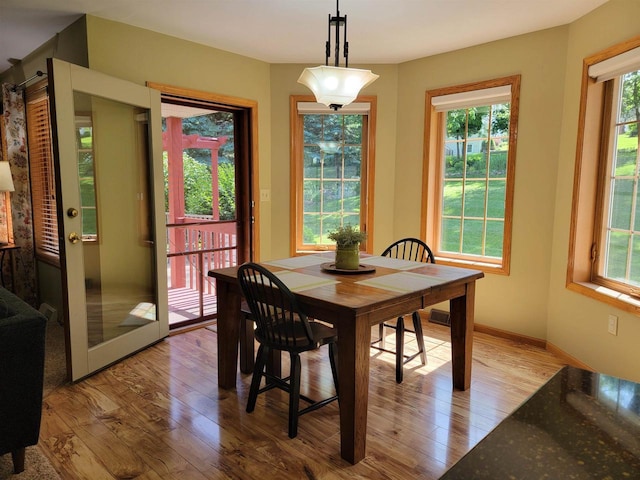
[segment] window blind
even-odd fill
[[[39,83],[26,90],[26,109],[30,175],[33,207],[35,251],[37,257],[59,265],[59,247],[55,184],[49,106],[46,84]]]
[[[505,86],[501,86],[437,96],[432,97],[431,102],[436,111],[446,111],[503,103],[507,103],[511,101],[511,88],[509,84]]]
[[[588,75],[596,80],[596,82],[601,82],[613,79],[613,78],[633,71],[640,70],[640,47],[638,47],[589,66],[588,71]]]
[[[340,108],[337,112],[323,104],[312,102],[297,102],[298,114],[340,114],[344,115],[363,114],[369,114],[371,107],[369,102],[355,102]]]

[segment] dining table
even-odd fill
[[[352,464],[358,463],[366,456],[366,443],[371,334],[373,325],[449,300],[452,361],[452,388],[464,391],[470,387],[471,375],[474,317],[475,281],[484,277],[483,271],[445,265],[417,262],[374,255],[362,256],[359,270],[345,271],[336,269],[332,252],[259,262],[275,273],[295,294],[301,308],[309,317],[331,323],[338,331],[338,371],[341,457]],[[245,318],[241,310],[242,296],[237,277],[238,266],[209,270],[208,275],[216,280],[217,312],[218,386],[224,389],[235,389],[237,376],[239,344],[253,339],[247,331]],[[241,370],[251,371],[252,361],[246,358],[240,360]]]

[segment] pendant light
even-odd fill
[[[336,0],[336,16],[332,17],[329,13],[328,22],[328,39],[326,43],[326,58],[325,65],[311,68],[305,68],[297,81],[308,87],[314,94],[317,101],[337,111],[340,108],[353,102],[357,97],[361,89],[375,81],[379,76],[367,70],[348,68],[347,15],[340,17],[339,6],[339,0]],[[343,36],[345,67],[339,67],[340,37],[340,27],[345,27]],[[329,61],[331,49],[331,27],[335,27],[335,38],[334,53],[335,57],[334,66],[329,66]]]

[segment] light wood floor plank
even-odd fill
[[[394,356],[372,350],[367,446],[367,458],[353,466],[341,459],[339,440],[339,407],[336,402],[300,418],[298,438],[287,438],[287,395],[275,389],[259,397],[254,413],[245,413],[250,376],[238,374],[236,391],[219,390],[217,383],[216,334],[208,329],[194,330],[171,337],[79,383],[60,387],[45,398],[39,445],[65,480],[137,478],[151,480],[193,479],[369,479],[438,478],[562,366],[562,360],[536,347],[479,333],[474,334],[472,385],[467,392],[452,391],[449,328],[424,322],[428,363],[423,367],[417,359],[405,367],[404,383],[396,385]],[[334,394],[327,353],[326,348],[303,356],[303,392],[314,399]],[[415,348],[415,341],[407,341],[407,352]],[[283,354],[283,371],[288,368],[288,357]],[[389,345],[394,345],[393,335],[388,336]]]

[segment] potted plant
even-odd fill
[[[359,268],[359,246],[366,238],[367,234],[354,227],[350,224],[345,224],[328,233],[328,238],[336,242],[336,246],[335,269],[356,270]]]

